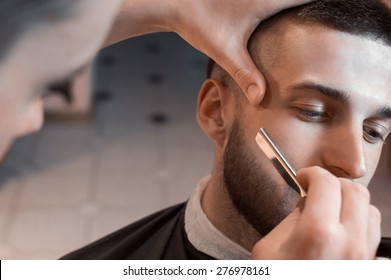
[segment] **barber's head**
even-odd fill
[[[368,185],[376,169],[384,141],[391,128],[391,14],[389,9],[379,0],[322,0],[285,11],[262,23],[255,32],[249,44],[249,49],[255,61],[264,74],[267,81],[267,93],[262,103],[256,107],[249,104],[232,79],[217,65],[211,67],[210,79],[205,82],[199,94],[198,119],[203,130],[215,143],[217,168],[221,174],[221,182],[227,190],[236,208],[259,233],[265,234],[290,212],[299,199],[298,194],[284,182],[257,146],[254,139],[260,127],[265,127],[276,141],[296,169],[311,166],[321,166],[337,176],[347,178]]]
[[[90,0],[1,0],[0,5],[0,141],[0,158],[2,158],[7,148],[15,138],[36,130],[42,125],[42,107],[40,98],[50,86],[68,78],[76,71],[91,61],[105,37],[120,1]]]

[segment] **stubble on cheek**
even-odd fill
[[[251,151],[249,145],[245,140],[238,121],[235,121],[224,153],[223,182],[237,213],[245,218],[245,219],[257,232],[263,236],[267,234],[287,216],[293,209],[299,199],[297,194],[293,189],[282,187],[280,183],[270,175]]]

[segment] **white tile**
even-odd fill
[[[87,157],[91,155],[91,153],[95,152],[94,148],[97,144],[90,141],[85,141],[87,142],[78,144],[76,143],[71,143],[74,141],[69,141],[65,139],[60,142],[58,140],[56,145],[46,145],[44,149],[43,148],[39,149],[33,161],[36,166],[45,168],[46,167],[52,167],[50,166],[61,164],[68,161],[72,162],[76,160],[81,157]]]
[[[141,167],[146,170],[156,167],[157,158],[156,141],[155,136],[150,134],[144,134],[142,135],[131,135],[126,137],[115,139],[112,142],[105,145],[100,152],[100,173],[107,173],[113,170],[133,169],[135,167]]]
[[[48,123],[41,133],[41,140],[37,146],[37,150],[34,157],[33,162],[37,168],[45,168],[63,164],[65,162],[72,162],[82,157],[87,157],[94,153],[97,143],[95,135],[95,128],[89,125],[77,127],[73,127],[69,125],[59,124],[56,126]]]
[[[5,260],[16,259],[13,256],[15,249],[14,248],[10,246],[6,243],[2,241],[0,241],[0,258],[1,260]]]
[[[4,181],[0,188],[0,241],[3,236],[7,234],[7,227],[8,223],[12,218],[12,212],[17,202],[18,193],[20,192],[21,186],[17,179],[11,179]]]
[[[26,207],[18,210],[15,216],[15,219],[9,229],[8,243],[19,250],[61,250],[65,248],[73,248],[81,245],[84,221],[77,211],[72,211],[71,209],[51,208],[43,208],[39,209],[29,208]]]
[[[10,260],[56,260],[63,256],[67,253],[74,248],[68,248],[50,249],[44,248],[42,249],[16,249],[8,251],[7,254],[1,259]],[[1,257],[1,252],[0,255]]]
[[[166,206],[171,205],[186,200],[191,195],[199,180],[206,175],[210,174],[213,161],[213,150],[210,146],[203,148],[188,146],[189,147],[179,146],[175,148],[171,145],[166,151],[166,159],[165,163],[161,168],[167,174],[164,176],[167,193],[166,198],[167,196]]]
[[[6,206],[0,205],[0,239],[1,241],[1,237],[5,236],[7,233],[7,222],[9,219],[9,215],[10,209],[9,211],[9,206]],[[0,247],[1,249],[1,244]],[[1,256],[0,258],[1,260]]]
[[[172,205],[186,200],[188,199],[196,187],[199,180],[205,176],[209,174],[209,172],[205,172],[197,170],[190,168],[183,168],[181,169],[177,169],[174,171],[175,175],[171,176],[167,183],[167,197],[166,206]]]
[[[17,196],[20,191],[21,187],[21,183],[19,179],[17,178],[9,178],[2,182],[1,186],[0,187],[0,207],[3,206],[7,205],[14,204]]]
[[[162,203],[161,199],[162,191],[153,173],[143,168],[133,169],[129,169],[126,173],[122,170],[118,171],[111,170],[110,173],[103,173],[99,174],[97,194],[98,200],[110,206],[130,206],[135,208],[133,209],[149,209],[150,205],[156,206],[154,205],[160,206]]]
[[[71,205],[76,204],[86,199],[89,190],[91,174],[88,170],[79,170],[66,166],[62,167],[57,166],[50,169],[48,169],[38,173],[33,174],[24,179],[23,188],[19,196],[19,203],[24,206],[29,206],[33,205],[38,206],[52,206]]]
[[[82,216],[87,220],[87,219],[95,216],[99,216],[100,214],[106,210],[106,208],[104,204],[97,201],[95,200],[97,199],[90,199],[85,201],[84,201],[81,203],[75,208],[79,213]]]

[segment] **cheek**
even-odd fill
[[[380,157],[382,153],[382,148],[384,147],[379,148],[373,147],[370,146],[368,150],[366,152],[366,158],[367,174],[361,179],[363,180],[358,182],[362,184],[368,186],[374,175],[376,171],[379,164]]]
[[[267,130],[274,141],[280,148],[286,157],[297,171],[300,168],[312,165],[316,163],[315,159],[318,149],[320,139],[323,132],[321,128],[298,120],[289,115],[280,114],[263,120],[260,124]]]

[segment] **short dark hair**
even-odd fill
[[[380,41],[387,45],[391,46],[391,10],[380,0],[319,0],[304,5],[284,10],[260,24],[255,31],[250,39],[248,46],[251,55],[259,68],[262,68],[260,64],[260,59],[258,56],[259,49],[254,42],[265,32],[272,30],[280,23],[284,21],[289,21],[293,23],[302,24],[309,26],[322,26],[348,33]],[[219,66],[210,59],[208,66],[207,73],[209,79],[216,70],[216,74],[223,83],[232,83],[233,81],[225,71]]]
[[[9,51],[19,38],[20,38],[30,30],[41,24],[50,24],[70,17],[75,9],[74,8],[80,0],[4,0],[0,0],[0,60],[3,60]]]

